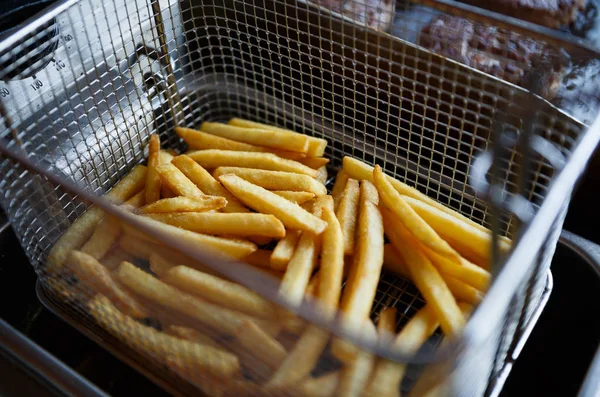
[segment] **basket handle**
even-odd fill
[[[560,237],[560,242],[571,249],[585,260],[595,271],[600,279],[600,246],[590,241],[572,233],[563,230]],[[598,397],[600,393],[598,386],[600,383],[600,346],[599,346],[586,375],[586,377],[579,391],[579,397]]]

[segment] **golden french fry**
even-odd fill
[[[360,192],[361,200],[367,200],[371,202],[376,205],[379,205],[379,193],[375,185],[371,181],[365,180],[360,181]]]
[[[299,206],[261,187],[248,182],[233,174],[219,176],[219,179],[227,189],[245,204],[258,212],[275,215],[286,227],[309,231],[318,234],[322,233],[326,226],[325,222],[306,211]]]
[[[305,290],[317,260],[320,240],[318,235],[304,230],[301,236],[293,255],[288,265],[284,276],[280,285],[279,294],[287,300],[291,305],[300,305],[304,296]],[[312,215],[320,219],[326,196],[322,196],[321,198],[316,200],[314,204]]]
[[[156,169],[164,184],[177,195],[193,198],[200,198],[204,197],[204,193],[191,181],[173,164],[169,163],[170,164],[163,164],[156,167]]]
[[[342,197],[342,195],[345,189],[347,181],[349,178],[346,172],[342,169],[337,173],[335,182],[331,192],[331,196],[333,197],[334,203],[334,209],[337,214],[338,207]]]
[[[408,196],[424,202],[436,208],[441,211],[446,213],[462,222],[469,224],[469,225],[485,232],[489,232],[489,230],[483,226],[471,220],[459,213],[430,198],[416,189],[405,184],[396,179],[386,175],[387,178],[399,194]],[[358,180],[373,180],[373,167],[368,165],[357,159],[346,156],[343,160],[343,169],[349,176]]]
[[[303,191],[294,191],[278,190],[274,190],[271,192],[277,195],[286,199],[296,204],[300,205],[305,203],[311,200],[315,197],[315,194]]]
[[[234,174],[249,182],[262,187],[268,190],[282,190],[301,191],[313,193],[316,196],[327,195],[327,188],[321,183],[315,179],[309,176],[301,174],[289,172],[275,171],[249,168],[231,167],[219,167],[212,173],[216,178],[226,174]]]
[[[368,385],[375,362],[375,357],[369,352],[358,349],[356,355],[347,363],[342,371],[336,393],[336,396],[351,397],[358,397],[363,396],[363,391]],[[364,324],[365,330],[370,338],[376,339],[376,331],[371,321],[367,320]]]
[[[77,251],[72,251],[67,261],[68,268],[72,270],[77,277],[78,281],[86,288],[80,287],[84,293],[89,294],[93,292],[105,295],[123,312],[136,318],[142,318],[146,316],[148,312],[136,298],[113,279],[110,272],[99,262],[90,255]]]
[[[245,236],[262,236],[278,238],[283,238],[285,235],[285,229],[283,225],[275,216],[267,214],[251,213],[228,213],[206,212],[184,212],[182,213],[173,213],[147,214],[146,217],[183,229],[195,232],[216,235]]]
[[[436,268],[442,273],[451,276],[472,286],[481,291],[487,290],[491,279],[490,273],[482,268],[472,263],[461,257],[461,262],[457,263],[446,257],[434,252],[426,247],[423,247],[423,250]]]
[[[454,297],[458,300],[473,304],[479,303],[483,297],[483,293],[474,287],[466,283],[444,273],[440,273]],[[391,243],[384,246],[384,268],[408,280],[412,280],[412,276],[411,276],[404,260],[396,250]]]
[[[176,266],[165,273],[161,278],[165,282],[193,295],[198,296],[208,301],[214,302],[220,306],[262,318],[273,318],[275,315],[274,306],[268,301],[247,288],[235,283],[183,266]]]
[[[318,297],[319,289],[319,279],[320,281],[319,271],[317,271],[311,278],[306,288],[305,292],[305,296],[309,298],[316,298]]]
[[[426,222],[444,239],[459,252],[477,256],[483,258],[485,263],[490,262],[490,251],[492,235],[490,231],[474,227],[471,223],[462,222],[458,219],[443,211],[424,202],[408,196],[403,196],[404,199],[419,216]],[[501,252],[508,252],[511,246],[510,241],[506,238],[499,239]]]
[[[347,255],[352,255],[355,247],[356,227],[358,216],[359,192],[359,183],[353,179],[348,179],[344,191],[341,196],[336,214],[343,232],[344,242],[343,240],[344,253]]]
[[[390,210],[382,210],[386,234],[396,249],[404,259],[413,281],[425,299],[432,307],[439,318],[442,329],[446,335],[455,336],[460,333],[464,326],[465,320],[449,288],[440,274],[422,250],[418,247],[418,243],[401,221]]]
[[[278,242],[272,253],[270,260],[271,267],[275,270],[285,270],[294,252],[300,238],[301,234],[301,230],[286,230],[286,236]]]
[[[394,348],[402,351],[408,354],[415,353],[435,331],[440,323],[430,305],[426,305],[416,313],[402,329],[394,341]],[[380,360],[377,364],[373,373],[369,387],[364,395],[379,395],[387,397],[399,397],[400,383],[406,370],[406,365],[388,360]]]
[[[298,161],[307,166],[314,169],[318,169],[322,167],[327,165],[330,161],[329,159],[322,157],[306,157],[306,158],[298,160]]]
[[[146,198],[145,197],[145,189],[142,190],[129,199],[122,204],[121,207],[126,209],[130,211],[134,211],[140,208],[145,205]]]
[[[212,348],[223,350],[222,346],[209,336],[195,329],[182,326],[173,325],[169,325],[166,329],[166,333],[181,339],[207,346],[214,347]]]
[[[414,237],[424,245],[433,251],[442,255],[458,260],[459,254],[444,240],[412,209],[395,189],[382,172],[380,167],[376,166],[374,170],[374,182],[381,196],[382,202],[384,206],[390,209],[404,225]]]
[[[157,253],[152,253],[148,260],[150,264],[150,270],[159,277],[161,278],[166,275],[167,272],[175,266],[168,261]]]
[[[305,331],[297,342],[293,349],[285,358],[273,376],[268,382],[265,387],[268,389],[294,384],[309,375],[329,341],[329,333],[316,326],[312,325]]]
[[[255,321],[247,319],[242,321],[235,334],[236,337],[246,349],[252,353],[258,359],[274,369],[281,365],[287,353],[284,347],[275,339],[258,326]]]
[[[317,177],[320,172],[295,161],[279,157],[273,153],[250,152],[227,151],[223,150],[208,149],[206,150],[200,150],[188,153],[188,156],[205,168],[212,169],[222,166],[230,166],[278,171],[291,172],[308,175],[312,177]]]
[[[222,137],[250,144],[263,146],[275,149],[304,153],[308,152],[309,141],[308,136],[300,134],[290,134],[271,129],[249,128],[225,124],[209,122],[203,122],[200,128],[201,131]]]
[[[147,205],[160,199],[161,183],[161,179],[156,170],[156,168],[160,163],[160,139],[158,135],[152,134],[149,139],[148,170],[146,180],[145,196]]]
[[[324,185],[326,184],[328,178],[328,174],[326,166],[321,166],[323,167],[318,168],[319,174],[316,178],[316,180]]]
[[[229,150],[247,152],[266,152],[275,154],[280,157],[293,160],[297,160],[305,158],[306,154],[298,152],[268,148],[263,146],[257,146],[225,138],[188,128],[176,127],[175,131],[188,145],[193,150],[215,149],[224,150]]]
[[[176,154],[176,152],[174,151],[160,150],[159,153],[159,164],[169,164]]]
[[[368,196],[361,196],[361,201],[357,235],[357,246],[353,262],[350,268],[349,275],[343,294],[340,308],[344,312],[345,320],[349,327],[360,327],[367,321],[374,299],[383,262],[383,249],[384,245],[382,216],[379,210]],[[348,343],[340,339],[336,339],[332,347],[333,354],[345,363],[353,360],[356,354],[356,349]]]
[[[318,138],[297,133],[292,131],[260,123],[242,119],[238,118],[234,118],[229,121],[230,125],[247,128],[253,128],[268,129],[290,134],[303,136],[307,137],[309,141],[309,145],[307,155],[311,157],[316,157],[323,156],[327,143],[325,139]]]
[[[394,334],[396,331],[396,318],[397,310],[393,307],[387,307],[381,311],[378,321],[377,326],[380,336],[385,336],[390,334]]]
[[[113,247],[102,259],[102,265],[111,271],[119,266],[121,262],[126,261],[132,261],[136,258],[117,247]]]
[[[121,230],[119,220],[109,216],[105,216],[98,224],[95,229],[93,234],[87,242],[82,246],[81,251],[94,257],[95,259],[100,260],[108,253],[113,244],[117,239]]]
[[[247,257],[243,259],[248,264],[262,268],[270,268],[270,258],[272,254],[272,251],[261,249],[259,249]]]
[[[127,262],[123,262],[115,272],[117,279],[135,293],[167,309],[176,311],[197,320],[201,323],[221,331],[229,335],[234,335],[237,329],[246,317],[241,314],[205,301],[197,298],[165,283],[155,278],[142,270]]]
[[[140,208],[138,214],[165,213],[190,212],[200,212],[220,209],[226,206],[227,201],[224,197],[210,196],[203,196],[200,198],[193,198],[180,196],[178,197],[161,199],[153,203]]]
[[[230,238],[224,238],[193,232],[188,230],[184,230],[174,226],[165,224],[149,218],[145,216],[140,216],[138,221],[142,222],[149,227],[169,234],[188,244],[193,247],[207,247],[211,250],[213,255],[229,256],[227,257],[240,258],[246,257],[257,249],[256,245],[246,240]],[[136,232],[128,225],[122,225],[130,234]],[[140,233],[142,238],[147,238],[145,235]],[[161,214],[151,214],[150,216],[163,215]],[[202,213],[190,213],[193,214],[204,214]]]
[[[381,214],[376,206],[369,201],[364,201],[361,205],[357,234],[358,238],[357,250],[350,271],[350,275],[345,288],[342,300],[341,308],[349,318],[358,321],[366,320],[372,305],[383,262],[383,224]]]
[[[317,378],[312,378],[304,379],[300,384],[305,396],[318,397],[330,397],[334,396],[338,384],[339,382],[340,374],[337,370],[336,372],[331,372],[325,375],[323,375]]]
[[[163,361],[170,355],[180,358],[185,365],[203,374],[208,374],[226,378],[240,373],[240,365],[236,356],[221,349],[182,340],[168,335],[141,324],[117,310],[108,299],[102,296],[97,296],[88,303],[88,307],[92,316],[100,325],[123,342],[151,359],[159,359]]]
[[[323,249],[321,254],[322,262],[318,294],[322,304],[327,309],[329,314],[334,314],[339,301],[341,290],[344,261],[342,242],[342,232],[339,224],[333,212],[332,205],[325,205],[321,206],[322,217],[328,224],[323,236]],[[303,334],[277,371],[268,383],[266,387],[273,387],[286,385],[294,383],[307,376],[314,367],[329,340],[329,333],[315,326],[310,326]]]
[[[104,216],[103,212],[98,208],[92,207],[76,220],[54,245],[50,251],[48,258],[49,265],[47,271],[50,272],[54,271],[64,263],[72,250],[81,248],[92,235],[96,226]],[[115,204],[119,204],[129,199],[144,188],[146,179],[147,167],[138,165],[127,175],[112,188],[104,197]]]
[[[224,197],[227,201],[224,211],[232,213],[242,212],[243,213],[250,211],[245,207],[207,171],[201,166],[189,157],[184,155],[180,155],[173,159],[172,162],[178,169],[204,192],[216,196]]]
[[[321,255],[321,266],[319,271],[318,294],[320,301],[324,307],[332,309],[337,308],[340,299],[344,268],[343,233],[340,225],[332,210],[331,206],[323,206],[322,211],[322,218],[328,225],[323,235],[323,241]]]
[[[161,198],[165,199],[166,198],[173,198],[178,196],[165,184],[162,184],[161,191]]]

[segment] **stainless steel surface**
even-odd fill
[[[94,195],[104,193],[133,166],[144,160],[147,136],[159,132],[166,147],[184,147],[172,131],[174,124],[193,127],[204,121],[223,121],[236,116],[270,123],[328,139],[332,167],[339,167],[345,154],[381,164],[387,172],[483,225],[497,224],[496,232],[520,238],[511,255],[493,264],[500,270],[485,300],[476,311],[456,349],[441,349],[439,356],[453,363],[452,395],[489,395],[506,365],[508,352],[526,329],[546,288],[546,273],[558,238],[571,192],[599,139],[600,120],[588,128],[539,96],[380,31],[369,30],[347,19],[338,19],[310,5],[289,1],[260,0],[199,2],[195,1],[121,1],[70,0],[61,3],[31,26],[0,43],[0,64],[13,64],[0,72],[0,80],[28,59],[17,54],[26,47],[27,34],[55,19],[60,27],[59,44],[52,62],[32,78],[4,82],[2,148],[5,158],[0,167],[4,195],[0,198],[30,259],[43,281],[48,250],[90,202],[197,258],[273,299],[277,291],[243,266],[214,259],[146,227]],[[500,145],[504,154],[489,165],[499,178],[491,183],[505,199],[527,204],[533,218],[516,231],[512,215],[503,211],[495,219],[485,198],[468,184],[478,158],[493,150],[490,141],[495,127],[502,134],[522,135],[525,127],[541,148],[552,147],[555,155],[549,159],[534,152],[527,156],[528,170],[521,169],[523,153],[519,145]],[[382,304],[394,304],[403,310],[402,321],[422,303],[413,286],[399,278],[383,278],[373,314]],[[301,314],[318,323],[319,318],[307,304]],[[566,50],[580,45],[565,39]],[[406,361],[403,355],[374,350]],[[430,351],[414,361],[433,359]],[[544,30],[531,33],[532,37],[544,37]],[[89,320],[79,307],[82,323]],[[435,8],[444,2],[429,2]],[[520,177],[528,182],[518,187]],[[489,178],[485,170],[478,178]],[[529,26],[520,27],[527,34]]]

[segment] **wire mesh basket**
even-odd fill
[[[351,383],[367,384],[373,363],[392,362],[407,370],[399,387],[403,394],[424,395],[433,387],[450,395],[492,395],[506,361],[545,291],[546,276],[573,188],[598,141],[598,129],[582,123],[548,101],[555,95],[569,55],[595,60],[599,55],[590,46],[527,24],[514,25],[492,14],[441,1],[413,2],[296,2],[291,0],[121,1],[72,0],[61,2],[0,43],[0,85],[2,126],[1,203],[42,283],[45,299],[86,333],[136,365],[175,394],[195,394],[198,386],[207,395],[317,395],[352,394]],[[493,243],[508,235],[516,241],[509,255],[502,255],[495,242],[490,248],[494,281],[459,337],[441,344],[442,333],[438,331],[416,352],[398,352],[390,343],[374,342],[370,325],[359,331],[348,330],[339,318],[331,319],[308,301],[292,306],[278,294],[278,274],[217,256],[201,244],[195,246],[142,222],[118,205],[142,189],[132,181],[126,198],[113,195],[119,180],[143,173],[150,135],[159,134],[163,148],[183,153],[188,146],[174,131],[175,126],[197,128],[204,122],[226,122],[236,117],[276,126],[327,140],[329,190],[346,155],[383,168],[384,172],[471,220],[493,230]],[[284,332],[266,319],[230,315],[230,307],[203,300],[199,303],[181,291],[177,311],[153,300],[153,291],[169,291],[153,284],[157,270],[149,257],[158,251],[163,257],[237,282],[253,290],[255,299],[267,298],[291,312]],[[120,270],[118,282],[105,269],[89,278],[104,280],[99,284],[52,264],[51,249],[79,218],[95,219],[91,228],[74,230],[84,244],[104,216],[116,229],[129,231],[129,240],[120,239],[106,255],[112,264],[128,259],[134,265]],[[269,379],[308,328],[319,341],[334,344],[345,338],[357,345],[354,365],[345,364],[322,346],[310,367],[289,376],[288,383],[265,389]],[[426,305],[414,283],[384,268],[371,309],[371,319],[376,322],[385,308],[394,306],[398,314],[394,329],[400,329]],[[138,305],[116,305],[96,293],[117,290],[119,303],[135,294]],[[399,388],[373,382],[369,392],[398,394]],[[204,337],[189,334],[189,329],[202,330]],[[135,279],[149,282],[138,288]]]

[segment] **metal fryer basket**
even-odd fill
[[[36,24],[3,41],[0,47],[2,74],[27,78],[8,82],[2,113],[6,128],[2,134],[7,152],[22,153],[48,171],[99,194],[105,192],[131,168],[143,160],[146,138],[157,131],[167,146],[182,149],[182,143],[172,132],[173,125],[196,126],[202,121],[222,121],[232,117],[243,117],[286,127],[328,139],[333,166],[338,168],[345,154],[384,165],[387,172],[476,221],[491,226],[493,209],[482,199],[485,194],[469,187],[475,161],[493,148],[490,143],[496,123],[501,119],[507,131],[528,130],[558,151],[565,161],[559,166],[540,155],[530,154],[529,183],[519,192],[518,179],[524,153],[514,144],[494,164],[501,172],[499,186],[512,197],[524,196],[536,214],[523,237],[530,252],[518,245],[466,331],[462,353],[453,359],[453,395],[480,395],[490,388],[491,379],[501,370],[510,346],[527,322],[544,287],[545,274],[556,243],[570,191],[597,140],[597,135],[542,99],[512,85],[388,35],[332,16],[319,7],[290,1],[174,1],[100,2],[83,0],[63,2],[37,20]],[[47,252],[57,239],[87,207],[82,197],[73,197],[69,190],[6,159],[2,164],[3,204],[33,264],[44,281]],[[419,299],[404,280],[381,285],[381,302],[404,308],[403,322],[417,309]],[[46,37],[57,44],[52,61],[47,60],[39,42]],[[504,215],[498,232],[510,235],[512,218]],[[530,109],[515,109],[524,96],[530,102]],[[570,183],[552,183],[561,176]]]

